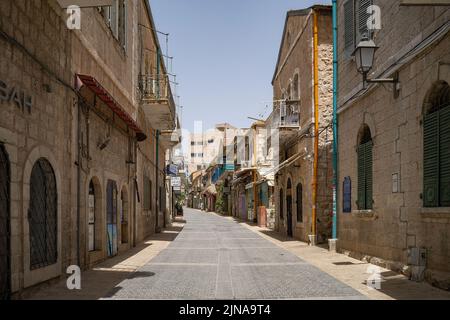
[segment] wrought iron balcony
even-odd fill
[[[140,79],[140,83],[141,99],[144,101],[153,102],[157,102],[166,100],[169,100],[170,91],[169,84],[170,86],[169,80],[167,76],[142,75],[141,75]]]
[[[282,102],[277,109],[277,117],[273,120],[275,120],[279,128],[289,128],[298,129],[300,125],[299,116],[299,101],[290,101]]]
[[[141,75],[139,81],[139,86],[141,97],[141,104],[147,118],[153,128],[160,130],[171,130],[175,129],[176,123],[176,110],[169,79],[167,75],[150,75]]]

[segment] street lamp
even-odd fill
[[[393,78],[388,78],[368,79],[367,74],[369,73],[373,66],[375,52],[379,47],[375,44],[373,40],[369,40],[367,36],[364,36],[355,49],[352,55],[355,59],[357,67],[357,71],[363,75],[363,87],[366,88],[366,83],[392,83],[394,86],[394,94],[397,95],[399,89],[398,82],[398,73],[395,74]]]
[[[361,41],[355,49],[353,53],[355,57],[358,72],[366,76],[368,72],[372,69],[374,58],[375,51],[378,49],[373,40],[370,40],[366,37],[361,40]]]

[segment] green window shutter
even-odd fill
[[[357,159],[358,173],[358,189],[357,187],[358,194],[358,198],[357,202],[359,211],[360,210],[364,210],[366,207],[366,175],[365,154],[365,150],[364,145],[360,145],[358,148],[357,154],[358,160]]]
[[[349,0],[344,3],[344,35],[345,53],[348,57],[351,55],[355,47],[355,23],[354,19],[355,15],[354,4],[354,0]]]
[[[440,189],[440,206],[446,207],[450,207],[450,106],[447,106],[439,111],[439,138],[440,146],[439,157]]]
[[[423,190],[423,197],[424,207],[437,207],[439,204],[438,192],[439,184],[439,118],[439,112],[435,112],[424,116],[424,154],[423,167],[424,165],[423,178],[424,183]]]
[[[372,140],[364,145],[365,151],[365,173],[366,175],[365,180],[366,184],[365,188],[366,198],[366,209],[371,210],[369,209],[373,209],[373,145]]]
[[[358,147],[358,210],[369,210],[373,209],[373,143],[374,142],[370,141],[364,144],[363,144]]]
[[[303,197],[302,199],[303,193],[303,189],[302,184],[298,184],[296,190],[296,195],[297,203],[296,201],[297,209],[297,222],[303,222]]]

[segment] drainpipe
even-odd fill
[[[309,237],[310,243],[312,246],[316,245],[317,239],[317,228],[316,224],[317,220],[317,192],[318,188],[317,184],[318,172],[319,143],[319,110],[318,103],[319,99],[318,86],[318,12],[313,8],[313,50],[314,56],[313,60],[314,68],[314,166],[313,170],[312,195],[312,221],[311,234]]]
[[[80,248],[80,223],[81,191],[81,168],[82,156],[81,152],[82,152],[81,127],[81,102],[79,99],[77,105],[78,105],[77,134],[78,145],[77,164],[77,215],[76,219],[77,227],[76,241],[77,259],[77,264],[81,269]]]
[[[159,139],[160,131],[156,129],[156,159],[155,170],[156,186],[155,184],[156,193],[155,191],[156,197],[156,202],[155,200],[156,208],[156,217],[155,232],[159,234],[159,208],[162,204],[158,203],[160,197],[159,196],[160,191],[159,184]]]
[[[333,31],[333,206],[332,229],[332,238],[330,241],[330,250],[336,251],[337,231],[337,207],[338,177],[338,126],[337,111],[338,79],[338,59],[337,46],[338,42],[337,33],[337,0],[333,0],[332,3]]]

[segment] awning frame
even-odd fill
[[[115,115],[119,116],[120,119],[126,123],[126,125],[134,131],[136,135],[136,139],[139,141],[143,141],[147,139],[147,136],[139,126],[137,123],[111,95],[94,77],[88,75],[76,74],[76,78],[84,84],[88,88],[104,103],[112,110]],[[79,91],[82,87],[77,84],[77,88]]]

